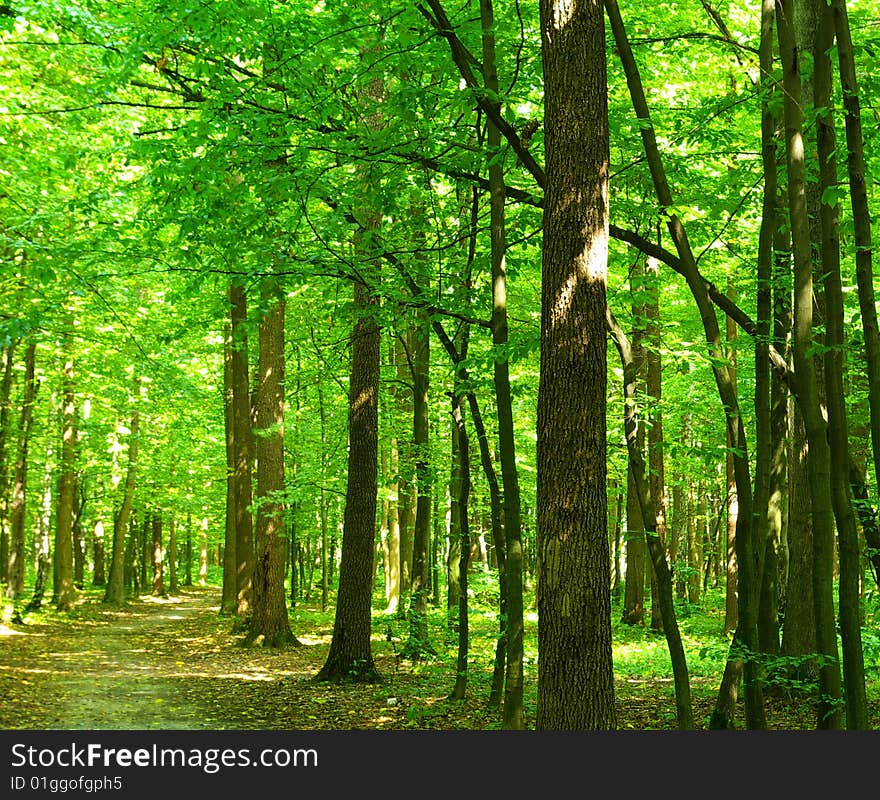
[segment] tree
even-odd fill
[[[331,645],[326,661],[315,680],[372,682],[379,678],[373,660],[370,641],[371,621],[372,558],[377,499],[379,356],[380,331],[373,313],[378,301],[363,284],[356,283],[354,289],[355,306],[360,314],[351,334],[351,373],[349,393],[349,444],[348,469],[339,588]]]
[[[539,657],[537,727],[544,729],[614,728],[616,722],[611,654],[609,552],[606,528],[605,441],[606,344],[605,327],[608,208],[608,136],[604,22],[601,3],[592,0],[574,5],[555,0],[542,0],[540,7],[544,74],[546,179],[542,263],[541,368],[538,398],[537,484]]]
[[[265,646],[278,647],[297,642],[290,629],[285,594],[285,560],[284,556],[285,508],[283,500],[284,484],[284,328],[286,301],[277,282],[266,280],[262,290],[262,299],[267,306],[259,330],[259,383],[256,390],[256,422],[257,486],[256,545],[254,563],[254,582],[253,611],[245,642],[258,642]]]

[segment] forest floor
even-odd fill
[[[241,646],[242,635],[233,631],[231,618],[219,616],[219,589],[210,587],[188,587],[170,598],[138,597],[119,610],[102,606],[95,598],[85,599],[66,618],[47,610],[22,624],[0,624],[0,729],[316,730],[321,729],[483,729],[500,727],[499,711],[487,707],[486,697],[491,669],[475,667],[468,699],[455,703],[446,697],[454,682],[453,658],[411,664],[397,659],[400,641],[374,631],[374,658],[384,681],[378,684],[334,685],[311,680],[324,663],[332,634],[332,614],[306,616],[311,624],[294,631],[303,646],[278,650]],[[670,678],[618,674],[616,690],[619,727],[629,729],[670,729],[676,727]],[[768,718],[772,728],[809,729],[815,724],[810,703],[768,697]],[[693,676],[694,716],[703,728],[714,703],[717,679]],[[528,722],[536,689],[533,666],[526,673],[526,714]]]

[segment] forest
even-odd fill
[[[864,730],[880,728],[880,347],[871,240],[880,201],[880,5],[874,0],[659,0],[655,4],[591,0],[416,0],[413,4],[303,0],[15,0],[0,6],[0,714],[0,729],[200,729]]]

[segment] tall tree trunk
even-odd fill
[[[455,514],[456,526],[451,529],[451,536],[459,536],[458,552],[465,555],[470,549],[468,503],[471,486],[469,451],[469,443],[465,425],[460,386],[453,393],[453,436],[457,443],[456,455],[458,466],[450,486],[453,502],[457,509]],[[469,629],[468,608],[468,576],[467,559],[461,556],[458,560],[458,642],[456,679],[450,698],[460,700],[465,698],[468,674]]]
[[[52,450],[50,445],[47,455],[42,491],[42,506],[37,528],[37,571],[33,594],[25,610],[27,612],[39,610],[42,606],[51,567],[51,549],[50,541],[52,498],[52,477],[51,458]]]
[[[645,273],[647,300],[645,307],[646,327],[645,334],[648,344],[646,351],[646,394],[651,398],[650,423],[647,434],[650,492],[656,516],[656,531],[661,546],[665,552],[668,535],[667,530],[667,507],[665,495],[664,444],[663,427],[662,386],[662,361],[660,353],[662,345],[660,302],[661,287],[658,262],[652,258],[646,260]],[[651,578],[652,592],[651,629],[657,632],[663,632],[663,612],[657,575],[652,567]]]
[[[427,613],[427,604],[430,588],[429,546],[431,517],[431,483],[429,471],[429,422],[428,418],[429,358],[429,330],[427,318],[421,314],[413,327],[412,352],[413,406],[413,444],[415,457],[417,496],[413,543],[413,563],[409,618],[409,636],[402,652],[405,657],[417,660],[435,652],[429,636]]]
[[[173,596],[177,595],[178,591],[178,576],[177,578],[178,560],[177,525],[174,516],[169,516],[169,536],[168,559],[169,583],[169,593]]]
[[[841,685],[835,626],[832,581],[834,536],[830,484],[830,455],[820,406],[816,376],[813,323],[813,284],[810,235],[806,198],[800,63],[800,54],[796,46],[793,28],[793,0],[778,0],[777,13],[781,58],[783,66],[784,106],[787,152],[789,209],[794,259],[794,302],[793,351],[807,442],[807,468],[811,493],[813,526],[813,594],[816,623],[817,651],[820,656],[820,694],[817,724],[821,728],[839,728],[841,724]]]
[[[133,503],[136,486],[136,473],[139,445],[139,430],[140,418],[138,408],[140,396],[140,379],[135,376],[132,397],[133,407],[130,426],[127,469],[122,504],[115,516],[110,569],[104,596],[104,603],[118,605],[124,603],[124,575],[126,540],[126,533]]]
[[[540,0],[545,110],[546,190],[544,210],[542,271],[541,358],[537,419],[538,628],[539,642],[537,728],[542,729],[608,729],[616,726],[611,646],[609,558],[606,507],[606,338],[605,327],[608,220],[608,175],[609,153],[604,22],[601,3],[591,0],[574,5],[558,0]]]
[[[627,523],[626,530],[626,566],[623,615],[622,620],[626,625],[644,625],[645,589],[645,524],[643,520],[631,463],[628,462],[626,508]],[[643,324],[647,313],[642,271],[634,268],[631,273],[630,290],[632,301],[633,327],[632,334],[632,348],[636,385],[633,390],[634,396],[643,392],[646,363],[646,351],[642,344],[645,333]],[[635,445],[640,453],[644,453],[645,441],[644,426],[638,426],[635,431]]]
[[[235,614],[237,604],[236,507],[236,451],[234,437],[235,425],[232,363],[233,355],[231,326],[228,322],[224,327],[224,417],[226,472],[226,505],[222,588],[220,613],[226,615]]]
[[[737,629],[739,605],[738,576],[739,572],[736,551],[736,534],[739,515],[739,505],[736,484],[734,457],[732,451],[728,451],[725,462],[727,522],[725,560],[726,570],[724,634]],[[728,346],[729,372],[733,387],[737,386],[737,356],[736,351],[737,327],[733,320],[728,316],[726,320],[726,337]],[[737,300],[736,288],[729,277],[726,295],[733,301]],[[728,449],[733,446],[728,432],[727,441]]]
[[[816,0],[819,21],[813,53],[814,69],[814,103],[819,110],[817,118],[821,234],[821,262],[825,293],[826,345],[824,367],[828,417],[828,440],[830,455],[831,501],[838,534],[839,570],[839,612],[847,729],[864,729],[868,728],[868,717],[862,644],[859,586],[861,569],[856,521],[849,492],[849,450],[843,363],[845,346],[843,289],[841,275],[838,225],[839,203],[827,199],[827,192],[833,192],[838,183],[832,89],[832,67],[828,53],[833,44],[834,34],[831,10],[824,0]]]
[[[92,585],[98,587],[106,586],[105,542],[105,533],[103,521],[99,518],[95,522],[93,530],[93,560],[94,564]]]
[[[507,647],[503,724],[506,729],[520,729],[524,728],[523,711],[523,596],[522,582],[523,560],[520,500],[508,359],[505,354],[492,359],[498,421],[499,452],[502,477],[505,548],[505,570],[507,613],[506,643]],[[489,165],[492,313],[490,321],[493,345],[506,354],[508,339],[506,243],[505,216],[506,188],[500,157],[503,136],[491,119],[487,124],[487,138]],[[485,87],[493,98],[499,97],[499,82],[496,65],[493,0],[481,0],[483,75]],[[501,104],[499,99],[494,99],[494,106],[500,115]]]
[[[73,533],[76,467],[76,415],[74,385],[74,364],[72,332],[66,332],[63,339],[62,350],[64,365],[62,375],[62,437],[58,484],[56,520],[55,561],[57,568],[57,581],[54,587],[54,602],[59,611],[67,611],[73,608],[76,598],[73,570]]]
[[[874,467],[875,486],[880,487],[880,334],[875,299],[872,259],[871,221],[865,177],[866,173],[859,93],[852,42],[845,0],[830,0],[836,37],[839,70],[847,147],[847,163],[853,221],[858,295],[865,348],[865,359],[868,382],[871,436]]]
[[[184,548],[185,568],[184,581],[183,585],[190,588],[193,584],[193,573],[192,569],[193,563],[192,519],[191,514],[187,514],[185,540]]]
[[[762,0],[759,55],[760,79],[765,91],[761,109],[761,140],[764,187],[761,224],[759,233],[756,301],[757,330],[754,338],[755,360],[755,482],[755,536],[757,545],[760,581],[758,608],[758,644],[761,652],[777,654],[779,645],[777,624],[775,619],[776,573],[777,569],[776,554],[778,544],[771,535],[776,509],[771,503],[771,473],[773,466],[770,345],[772,338],[772,303],[774,260],[773,250],[779,223],[777,216],[778,177],[777,172],[778,116],[772,109],[775,98],[773,84],[773,56],[775,0]]]
[[[151,551],[152,557],[152,594],[155,596],[166,596],[164,576],[164,551],[162,533],[162,515],[156,512],[151,519],[152,541]]]
[[[27,348],[25,356],[25,376],[24,393],[19,420],[17,451],[14,471],[10,523],[10,543],[8,555],[7,580],[6,594],[9,598],[18,599],[24,590],[26,565],[25,542],[25,532],[27,489],[28,451],[33,417],[33,407],[36,395],[35,362],[36,345],[32,342]]]
[[[285,363],[284,359],[285,297],[276,281],[267,279],[263,284],[262,299],[269,307],[259,325],[259,381],[256,392],[256,431],[257,493],[256,546],[254,562],[253,610],[245,642],[249,644],[257,642],[265,646],[278,647],[297,642],[290,628],[285,593],[285,574],[284,505],[281,495],[284,490],[284,395]]]
[[[235,544],[236,566],[236,615],[243,620],[249,618],[252,609],[253,551],[252,484],[251,455],[252,446],[251,403],[248,385],[248,355],[245,328],[247,317],[247,300],[244,286],[231,283],[229,291],[231,314],[232,357],[231,362],[233,397],[233,441],[235,453]]]
[[[400,584],[400,595],[397,614],[404,617],[411,590],[414,548],[414,527],[416,504],[414,497],[413,466],[413,449],[410,437],[405,437],[399,442],[398,457],[399,462],[398,479],[398,513],[400,548],[399,562]],[[402,417],[412,419],[413,411],[412,380],[410,360],[408,353],[411,349],[412,339],[411,329],[407,328],[395,341],[395,361],[398,379],[404,385],[403,389],[396,392],[397,410]]]
[[[317,676],[318,680],[339,681],[346,680],[371,681],[377,678],[370,645],[372,558],[377,499],[379,354],[380,331],[374,316],[374,308],[379,302],[362,283],[354,283],[355,306],[360,314],[351,336],[352,356],[349,395],[349,449],[341,568],[332,642],[327,659]]]
[[[7,583],[10,536],[9,524],[11,507],[9,489],[10,476],[8,452],[11,435],[10,417],[11,407],[10,399],[12,391],[14,354],[19,340],[13,340],[2,348],[2,359],[3,369],[0,381],[0,583]]]
[[[398,495],[399,491],[397,477],[392,480],[391,490],[393,497],[389,502],[388,516],[387,553],[386,612],[396,613],[400,601],[401,589],[401,580],[400,569],[401,561]],[[398,461],[397,440],[392,437],[390,464],[391,473],[396,477],[398,470]]]
[[[326,612],[329,606],[330,567],[328,552],[329,544],[328,509],[325,485],[327,469],[326,435],[326,410],[322,383],[320,377],[317,388],[318,394],[321,441],[320,462],[320,476],[321,482],[319,500],[320,532],[321,536],[321,611]]]

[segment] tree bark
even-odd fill
[[[853,221],[858,295],[865,350],[865,360],[868,383],[871,436],[874,468],[875,486],[880,487],[880,334],[875,299],[872,259],[871,219],[865,177],[866,173],[859,92],[850,30],[845,0],[830,0],[836,37],[840,81],[844,113],[848,174]]]
[[[807,467],[812,503],[813,531],[813,593],[817,643],[817,651],[820,656],[820,693],[817,725],[821,728],[839,728],[841,724],[841,687],[832,586],[833,524],[830,485],[830,456],[819,400],[815,363],[813,321],[813,285],[810,231],[807,211],[801,91],[800,54],[796,45],[793,28],[793,0],[777,0],[777,13],[781,60],[783,65],[784,107],[787,154],[789,211],[794,259],[794,300],[793,351],[807,442]]]
[[[359,317],[351,336],[351,373],[349,393],[349,449],[341,567],[332,641],[327,660],[315,679],[337,682],[347,680],[369,682],[377,679],[370,643],[371,620],[372,562],[377,495],[378,451],[378,401],[380,361],[379,350],[380,330],[373,314],[379,300],[361,283],[355,283],[354,294]]]
[[[2,348],[3,373],[0,382],[0,583],[7,583],[10,537],[9,523],[11,510],[10,493],[10,462],[8,457],[9,443],[11,436],[10,416],[11,408],[10,400],[13,382],[13,371],[14,355],[19,340],[15,339]]]
[[[25,376],[24,393],[19,420],[17,451],[14,471],[10,523],[10,543],[8,556],[6,596],[12,599],[18,599],[24,590],[26,565],[25,540],[25,530],[27,495],[28,452],[33,416],[33,407],[36,395],[35,364],[36,343],[31,342],[27,348],[25,355]]]
[[[161,514],[155,513],[152,518],[151,524],[152,536],[152,545],[151,549],[152,559],[152,594],[155,596],[165,597],[166,593],[164,575],[164,551],[162,533],[162,519]]]
[[[233,441],[235,453],[235,499],[236,615],[246,621],[252,611],[253,549],[252,484],[251,454],[252,446],[251,401],[248,386],[248,356],[245,326],[247,315],[247,300],[244,286],[231,284],[229,290],[229,301],[231,309],[232,358],[231,363],[233,398]]]
[[[600,2],[593,0],[572,4],[557,0],[541,0],[540,11],[544,77],[546,177],[542,264],[541,360],[537,416],[538,634],[541,645],[538,668],[538,729],[611,729],[616,725],[611,647],[609,562],[606,508],[606,337],[605,328],[608,227],[608,186],[609,152],[604,21]]]
[[[121,507],[115,516],[110,569],[104,596],[104,603],[118,605],[124,603],[124,569],[125,563],[126,533],[133,503],[136,486],[136,474],[139,446],[139,430],[140,418],[138,408],[140,396],[140,379],[136,376],[134,380],[132,399],[133,408],[130,424],[127,470]]]
[[[77,593],[74,585],[73,566],[73,522],[74,510],[76,442],[77,435],[74,384],[74,362],[72,333],[68,332],[64,335],[62,347],[63,366],[62,379],[62,437],[57,498],[56,523],[55,558],[57,581],[54,587],[54,603],[59,611],[70,611],[75,604]]]
[[[236,451],[234,438],[235,428],[232,362],[233,358],[231,325],[227,323],[224,327],[224,420],[226,467],[226,506],[223,567],[223,575],[220,613],[226,615],[234,615],[237,605],[236,506]]]
[[[832,507],[838,534],[839,576],[839,615],[842,649],[843,683],[846,706],[847,728],[860,730],[869,727],[861,633],[860,585],[861,569],[856,521],[849,491],[849,449],[843,361],[845,346],[843,289],[840,269],[839,204],[827,198],[828,192],[833,192],[838,183],[832,89],[832,67],[828,53],[833,44],[834,34],[831,10],[824,0],[816,0],[818,23],[813,53],[814,71],[814,104],[819,110],[816,122],[819,165],[821,244],[821,271],[824,278],[826,334],[824,364],[827,405]]]
[[[268,279],[263,284],[262,299],[268,307],[259,325],[259,381],[256,393],[256,432],[255,436],[257,471],[256,524],[256,543],[254,563],[253,606],[249,629],[245,639],[246,644],[256,643],[269,647],[281,647],[298,642],[290,629],[285,593],[285,575],[284,502],[282,496],[284,489],[284,391],[285,372],[284,345],[286,299],[276,281]]]

